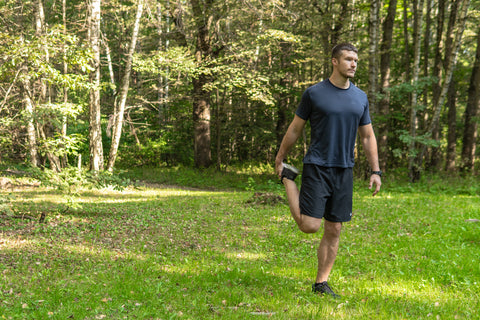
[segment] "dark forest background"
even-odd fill
[[[369,94],[371,115],[379,144],[381,166],[384,171],[405,170],[414,182],[426,171],[473,174],[479,171],[478,139],[480,68],[480,2],[465,0],[392,0],[388,1],[278,0],[139,0],[135,1],[99,0],[0,0],[0,162],[5,163],[20,163],[56,171],[79,165],[94,171],[145,166],[182,165],[223,169],[241,163],[272,163],[278,147],[305,88],[330,76],[330,49],[339,42],[351,42],[359,48],[360,63],[354,83]],[[292,154],[291,162],[300,161],[308,144],[308,129]],[[359,151],[358,170],[368,170]]]

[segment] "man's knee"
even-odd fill
[[[312,233],[316,233],[319,229],[319,227],[308,225],[300,225],[298,226],[301,231],[308,234]]]
[[[330,238],[339,238],[341,233],[342,225],[342,223],[340,222],[331,222],[327,220],[325,220],[324,225],[324,235]]]
[[[302,223],[298,225],[299,228],[302,232],[307,233],[315,233],[319,230],[321,225],[322,219],[310,217],[302,214]]]

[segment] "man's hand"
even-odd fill
[[[375,189],[373,192],[372,196],[374,196],[380,191],[381,185],[381,178],[380,176],[376,174],[372,174],[370,178],[369,189],[372,189],[373,185],[375,185]]]
[[[282,162],[281,158],[277,158],[275,164],[275,169],[277,176],[278,174],[279,179],[281,179],[281,175],[283,168],[283,160]]]

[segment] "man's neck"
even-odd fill
[[[346,78],[342,76],[335,76],[333,73],[328,80],[336,87],[343,89],[348,89],[350,86],[350,82],[349,78]]]

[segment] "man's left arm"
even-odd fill
[[[377,143],[375,135],[373,129],[372,124],[367,124],[369,125],[360,126],[358,130],[360,137],[361,142],[372,171],[380,171],[378,156]],[[371,189],[375,184],[375,189],[373,192],[373,197],[380,191],[381,183],[381,179],[380,175],[376,174],[372,174],[370,178],[369,188]]]

